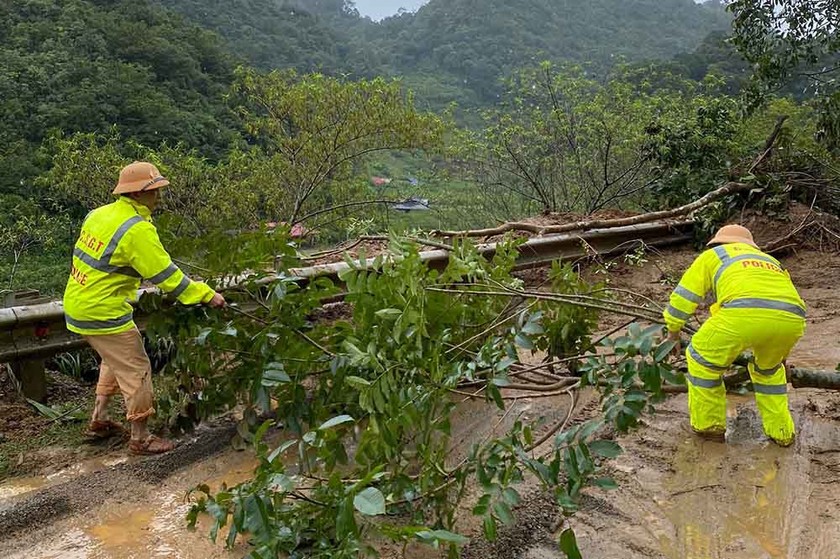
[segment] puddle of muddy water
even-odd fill
[[[69,480],[75,477],[106,469],[129,461],[133,459],[126,455],[116,455],[114,456],[104,456],[88,459],[56,472],[39,476],[15,478],[0,483],[0,509],[4,507],[34,491],[46,488]]]
[[[82,516],[63,521],[57,525],[63,532],[62,536],[19,554],[13,555],[7,559],[130,559],[174,558],[183,559],[218,559],[241,558],[250,551],[246,542],[238,542],[233,550],[225,550],[221,541],[215,545],[208,536],[211,525],[209,518],[201,518],[195,531],[188,532],[185,519],[191,505],[186,499],[186,488],[205,483],[214,491],[225,485],[229,487],[245,481],[251,477],[258,462],[252,452],[227,453],[220,458],[196,464],[159,489],[152,498],[144,497],[140,503],[107,503],[91,516]]]
[[[797,442],[790,448],[780,448],[765,438],[753,396],[728,396],[727,443],[716,443],[698,438],[689,430],[686,396],[670,398],[641,431],[620,440],[626,451],[613,465],[620,487],[614,491],[594,491],[589,505],[572,519],[585,558],[613,559],[840,559],[840,493],[836,489],[840,474],[840,422],[823,420],[809,411],[812,399],[825,408],[834,408],[840,398],[826,392],[795,392],[790,397],[798,432]],[[560,559],[561,552],[544,556]]]
[[[800,436],[807,442],[799,441],[796,448],[782,449],[761,437],[760,421],[751,398],[730,398],[728,443],[724,444],[705,441],[693,436],[687,437],[678,445],[671,461],[671,473],[662,479],[660,487],[649,487],[660,509],[674,529],[668,534],[657,534],[660,552],[670,559],[792,559],[840,557],[840,533],[837,522],[827,524],[815,514],[817,496],[812,487],[811,451],[824,443],[835,447],[839,427],[833,424],[808,420],[800,428]],[[820,523],[824,525],[820,535],[807,533]]]

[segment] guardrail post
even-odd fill
[[[47,389],[45,363],[45,359],[39,359],[19,362],[13,362],[11,365],[12,372],[15,376],[20,384],[23,395],[28,398],[43,403],[46,401]]]
[[[36,358],[23,361],[14,361],[10,364],[12,372],[19,383],[23,395],[32,400],[44,403],[47,395],[47,384],[45,364],[45,359]],[[29,290],[10,294],[5,297],[4,303],[10,307],[22,304],[36,304],[44,302],[49,298],[42,298],[38,291]]]

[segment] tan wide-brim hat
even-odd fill
[[[707,243],[707,247],[714,244],[739,243],[744,243],[754,247],[759,248],[755,242],[752,233],[745,227],[738,225],[728,225],[721,228],[714,237]]]
[[[161,188],[170,184],[168,180],[162,176],[158,169],[152,164],[147,162],[135,162],[123,168],[120,174],[118,183],[112,194],[116,195],[154,190]]]

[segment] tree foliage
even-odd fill
[[[22,259],[34,250],[49,251],[55,248],[58,243],[68,240],[67,228],[69,220],[59,212],[49,214],[41,210],[37,205],[20,197],[10,196],[0,199],[0,255],[9,270],[8,276],[1,278],[7,289],[12,290],[18,286],[16,282],[18,272]]]
[[[122,1],[101,3],[84,0],[59,1],[11,0],[0,5],[0,18],[5,23],[0,31],[0,180],[0,192],[20,191],[40,166],[32,154],[52,128],[70,132],[104,132],[117,123],[128,137],[155,147],[162,141],[184,142],[206,154],[216,154],[231,141],[229,118],[221,98],[232,78],[233,61],[215,36],[145,2]]]
[[[50,170],[38,180],[41,187],[80,217],[94,207],[108,203],[120,168],[133,160],[151,160],[173,184],[164,191],[163,208],[169,212],[165,224],[169,235],[201,239],[216,232],[259,228],[265,222],[284,220],[291,225],[324,215],[333,207],[369,200],[373,196],[361,165],[374,153],[394,150],[411,151],[440,150],[447,123],[436,115],[416,110],[412,97],[403,93],[399,82],[382,79],[355,81],[318,75],[301,76],[292,71],[261,74],[243,69],[237,77],[231,102],[245,135],[242,149],[233,149],[223,158],[212,162],[182,145],[161,144],[157,149],[123,137],[115,127],[106,136],[92,133],[52,136],[43,151],[50,161]]]
[[[471,0],[433,0],[415,14],[407,14],[384,21],[375,39],[384,49],[395,53],[394,68],[403,73],[434,70],[454,76],[486,103],[494,103],[503,89],[502,80],[524,66],[546,59],[556,62],[590,63],[600,68],[607,68],[623,57],[635,61],[672,57],[675,53],[693,50],[710,31],[727,29],[730,21],[722,9],[698,5],[689,0],[592,0],[585,2],[558,2],[551,0],[493,0],[481,3],[479,10]]]
[[[840,75],[840,35],[836,26],[840,18],[840,2],[832,0],[735,0],[729,3],[729,8],[735,16],[733,41],[739,51],[755,68],[754,88],[750,92],[752,106],[761,101],[765,96],[794,79],[803,77],[807,79],[821,115],[820,134],[831,148],[837,148],[840,143],[840,88],[837,80]]]
[[[518,419],[497,435],[476,443],[464,460],[453,460],[450,436],[455,392],[465,383],[504,412],[514,373],[524,368],[520,355],[545,343],[570,318],[566,315],[549,316],[529,304],[481,294],[489,286],[518,290],[522,283],[510,275],[515,255],[512,244],[503,244],[489,263],[469,243],[456,247],[445,270],[435,271],[425,266],[415,245],[394,240],[392,257],[378,256],[368,269],[354,268],[342,276],[353,311],[349,320],[316,321],[311,318],[321,299],[334,294],[336,288],[322,281],[303,290],[283,276],[268,281],[253,277],[226,295],[234,306],[225,313],[177,307],[155,317],[148,330],[157,336],[174,336],[178,353],[170,365],[181,391],[166,393],[156,407],[175,422],[184,417],[205,417],[244,404],[245,412],[239,430],[241,442],[254,444],[261,462],[251,481],[216,492],[199,486],[190,520],[208,512],[213,522],[212,535],[232,544],[239,534],[247,534],[254,545],[253,557],[272,557],[282,554],[311,558],[374,556],[376,541],[417,542],[448,548],[452,557],[467,539],[455,532],[455,521],[472,485],[479,490],[472,513],[482,518],[485,537],[496,539],[498,526],[511,523],[521,497],[517,489],[527,475],[535,476],[569,516],[575,512],[582,491],[588,486],[615,487],[615,483],[601,472],[600,464],[622,450],[607,434],[629,430],[660,398],[663,381],[680,382],[665,361],[673,344],[656,342],[660,328],[631,327],[629,335],[610,343],[617,362],[592,354],[581,369],[580,386],[592,386],[603,392],[603,416],[557,433],[547,453],[536,455],[535,423]],[[555,283],[565,293],[582,289],[578,277],[558,276]],[[278,443],[265,437],[272,422],[282,424],[288,436]],[[563,548],[571,555],[576,547],[567,534]],[[159,303],[153,296],[140,303],[154,307]]]
[[[519,217],[539,212],[593,212],[606,207],[639,207],[679,166],[693,164],[700,168],[712,154],[722,158],[727,140],[731,135],[730,107],[728,98],[717,100],[695,83],[648,69],[620,68],[604,82],[591,78],[579,67],[558,68],[547,62],[538,67],[525,70],[512,79],[504,104],[495,110],[485,112],[486,130],[466,133],[456,156],[468,176],[480,185],[487,203],[499,218]]]
[[[398,81],[381,79],[353,81],[317,75],[300,76],[293,72],[273,72],[265,76],[254,72],[242,72],[234,89],[239,101],[237,108],[252,142],[258,146],[251,164],[253,173],[261,187],[261,202],[269,215],[280,216],[294,224],[311,216],[313,212],[358,199],[358,163],[376,152],[441,149],[445,124],[438,116],[416,111],[412,94],[405,95]]]

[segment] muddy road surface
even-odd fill
[[[794,447],[781,450],[764,438],[752,395],[729,395],[727,444],[698,440],[688,429],[686,396],[671,396],[638,430],[619,440],[626,452],[607,466],[621,487],[614,491],[590,490],[582,501],[581,511],[570,520],[586,559],[840,559],[840,393],[810,390],[791,390],[791,404],[800,434]],[[215,487],[247,480],[255,465],[254,456],[225,449],[225,442],[213,439],[220,452],[186,454],[190,461],[139,461],[109,454],[106,460],[39,477],[19,478],[0,482],[0,557],[16,559],[137,559],[156,558],[205,559],[243,557],[249,551],[245,541],[228,551],[208,539],[209,523],[204,519],[195,533],[186,530],[187,491],[203,482]],[[784,260],[809,307],[809,327],[790,360],[794,365],[831,370],[840,362],[840,294],[835,285],[840,273],[840,255],[805,253]],[[465,513],[457,529],[475,539],[463,552],[467,559],[562,559],[555,542],[564,524],[555,504],[528,480],[519,492],[526,496],[514,525],[502,530],[496,545],[480,540],[480,521]],[[464,402],[453,421],[453,461],[459,460],[471,445],[502,431],[518,418],[543,419],[547,428],[566,418],[571,400],[564,396],[513,399],[505,413],[481,402]],[[687,250],[661,255],[642,267],[620,267],[611,276],[614,286],[629,288],[662,302],[671,288],[662,278],[679,273],[694,256]],[[598,405],[590,395],[581,394],[572,422],[597,412]],[[408,559],[437,558],[436,551],[412,547]],[[401,557],[399,551],[385,550],[387,559]]]

